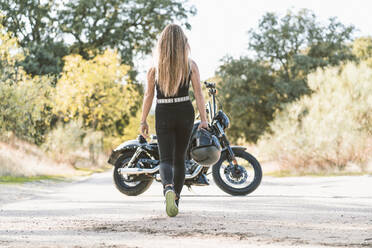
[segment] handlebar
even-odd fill
[[[206,81],[204,83],[207,88],[215,88],[215,83],[212,82],[210,83]]]

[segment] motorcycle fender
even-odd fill
[[[130,140],[125,142],[124,142],[114,149],[111,154],[107,162],[112,165],[115,165],[116,161],[120,155],[126,151],[131,150],[136,150],[139,145],[139,142],[136,140]]]
[[[247,148],[243,146],[230,146],[232,150],[236,150],[234,149],[239,150],[246,150]],[[225,148],[222,149],[221,152],[227,150],[226,146]]]
[[[226,159],[227,154],[225,154],[229,152],[228,151],[226,147],[221,150],[221,155],[219,161],[218,161],[214,164],[217,164]],[[236,150],[245,150],[248,148],[241,146],[236,146],[232,145],[234,146],[230,146],[233,151]]]

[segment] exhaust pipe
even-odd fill
[[[145,168],[119,168],[118,170],[119,174],[124,175],[132,175],[149,174],[153,174],[159,171],[159,166],[155,166],[157,167],[151,169]],[[187,174],[185,175],[185,179],[191,179],[197,176],[200,172],[203,167],[204,166],[199,165],[192,174]],[[157,174],[155,178],[160,180],[160,174]]]
[[[199,173],[203,167],[204,166],[199,165],[195,170],[194,173],[190,174],[185,174],[185,180],[187,179],[191,179],[196,177]],[[156,174],[155,176],[156,180],[161,180],[160,175],[161,174]]]
[[[147,174],[151,174],[155,173],[159,170],[159,166],[155,166],[157,167],[151,169],[147,168],[119,168],[118,170],[119,174],[124,175],[134,175]]]

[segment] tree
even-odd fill
[[[45,133],[49,131],[53,118],[51,111],[51,97],[53,89],[51,85],[51,78],[45,76],[32,78],[24,72],[21,68],[15,65],[24,58],[23,50],[19,47],[17,39],[10,32],[6,32],[4,28],[0,25],[0,107],[0,133],[8,131],[12,132],[18,137],[27,140],[36,144],[40,144],[43,142]]]
[[[243,137],[247,140],[256,141],[261,133],[265,130],[268,124],[273,118],[275,107],[281,96],[278,89],[279,85],[275,83],[275,78],[271,75],[269,67],[252,60],[246,57],[242,57],[236,60],[231,57],[225,57],[222,64],[216,74],[221,78],[221,82],[217,86],[218,93],[217,97],[221,100],[222,107],[231,120],[231,125],[227,131],[229,136],[234,140]]]
[[[254,52],[259,60],[270,62],[280,78],[285,81],[301,80],[305,80],[307,74],[318,67],[324,67],[330,65],[337,65],[342,61],[354,59],[350,46],[346,43],[351,41],[351,37],[354,30],[354,26],[346,26],[336,20],[336,18],[330,18],[328,25],[323,25],[317,22],[315,14],[304,8],[297,13],[289,12],[281,18],[274,13],[266,13],[259,22],[258,29],[250,29],[248,33],[249,35],[249,43],[248,48]]]
[[[258,28],[249,30],[249,49],[255,55],[254,59],[243,57],[236,59],[230,58],[223,60],[223,64],[215,73],[221,77],[220,90],[220,97],[232,118],[232,127],[229,131],[233,138],[243,137],[248,141],[256,142],[258,137],[267,129],[275,111],[280,111],[285,103],[291,102],[303,95],[312,93],[307,84],[307,75],[319,67],[324,67],[330,65],[336,65],[343,61],[355,59],[351,47],[348,43],[354,30],[354,26],[346,26],[338,22],[334,18],[330,18],[328,25],[321,25],[316,20],[316,16],[307,9],[295,13],[289,12],[281,18],[273,13],[266,13],[259,22]]]
[[[134,84],[127,83],[129,66],[120,64],[120,57],[116,51],[111,50],[107,50],[102,54],[98,55],[94,58],[90,60],[83,59],[82,56],[74,54],[64,57],[65,65],[62,74],[56,86],[55,105],[53,110],[58,117],[65,122],[72,120],[82,120],[85,128],[90,128],[97,131],[103,131],[105,135],[105,146],[107,147],[110,138],[119,138],[124,135],[127,126],[138,110],[140,105],[141,98]]]
[[[64,65],[62,58],[68,54],[69,54],[69,48],[62,42],[55,42],[51,40],[48,40],[40,44],[33,42],[29,44],[27,49],[25,59],[19,62],[18,65],[22,66],[26,71],[29,74],[33,76],[38,75],[49,75],[54,77],[53,85],[57,82],[58,77]]]
[[[52,111],[52,96],[54,88],[51,85],[51,79],[45,76],[31,78],[25,74],[21,80],[16,82],[7,81],[0,84],[0,97],[1,101],[0,106],[0,132],[10,131],[20,138],[39,145],[44,141],[45,135],[50,129],[54,118]]]
[[[18,72],[18,68],[16,68],[16,64],[24,58],[24,55],[21,49],[18,45],[17,39],[13,37],[12,33],[6,31],[4,27],[0,23],[0,83],[11,80],[16,80]]]
[[[62,69],[63,65],[61,58],[69,53],[68,48],[64,43],[61,35],[58,31],[57,26],[58,22],[55,16],[58,1],[50,0],[45,1],[35,0],[0,0],[0,9],[3,15],[1,22],[8,32],[13,33],[20,45],[25,51],[25,58],[17,64],[24,68],[27,73],[33,76],[49,74],[57,76]]]
[[[146,54],[150,53],[157,34],[163,29],[165,25],[176,20],[184,22],[186,28],[190,29],[190,25],[186,21],[188,14],[196,14],[195,8],[185,8],[185,1],[169,0],[92,0],[70,0],[65,5],[58,13],[61,31],[70,35],[74,38],[74,42],[72,46],[72,52],[80,54],[85,58],[90,58],[88,51],[96,49],[100,52],[108,47],[118,49],[122,59],[128,65],[133,66],[133,59],[136,54]]]
[[[186,21],[188,16],[196,13],[195,7],[187,5],[185,0],[67,0],[62,4],[55,0],[0,0],[0,8],[4,15],[2,24],[18,38],[22,47],[29,49],[30,54],[23,65],[28,72],[34,75],[60,72],[63,67],[62,57],[68,54],[80,54],[85,59],[90,59],[109,48],[114,48],[119,51],[123,63],[132,66],[135,56],[150,53],[157,34],[169,23],[176,21],[190,29],[190,24]],[[131,78],[134,79],[136,74],[133,67],[131,67]],[[46,62],[50,67],[42,67]],[[63,40],[70,39],[68,44]]]

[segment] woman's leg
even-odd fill
[[[170,184],[174,185],[173,174],[173,160],[175,144],[175,134],[173,130],[168,128],[158,128],[157,133],[158,147],[159,151],[160,163],[160,176],[162,181],[163,187]]]
[[[173,217],[178,214],[178,205],[176,202],[176,194],[173,186],[174,182],[173,177],[175,146],[176,139],[174,114],[166,108],[162,108],[157,106],[155,112],[156,124],[155,126],[157,135],[160,163],[160,175],[163,186],[163,193],[165,197],[166,203],[166,212],[168,216]]]
[[[160,175],[163,186],[170,184],[174,185],[173,180],[173,162],[175,143],[175,137],[174,122],[171,114],[169,110],[166,106],[162,106],[156,105],[155,112],[155,126],[158,144],[159,155],[160,165]]]
[[[175,139],[176,139],[175,144],[174,170],[174,188],[177,195],[179,197],[183,187],[185,179],[185,163],[187,147],[188,147],[193,125],[194,119],[194,114],[190,114],[185,121],[176,126]]]

